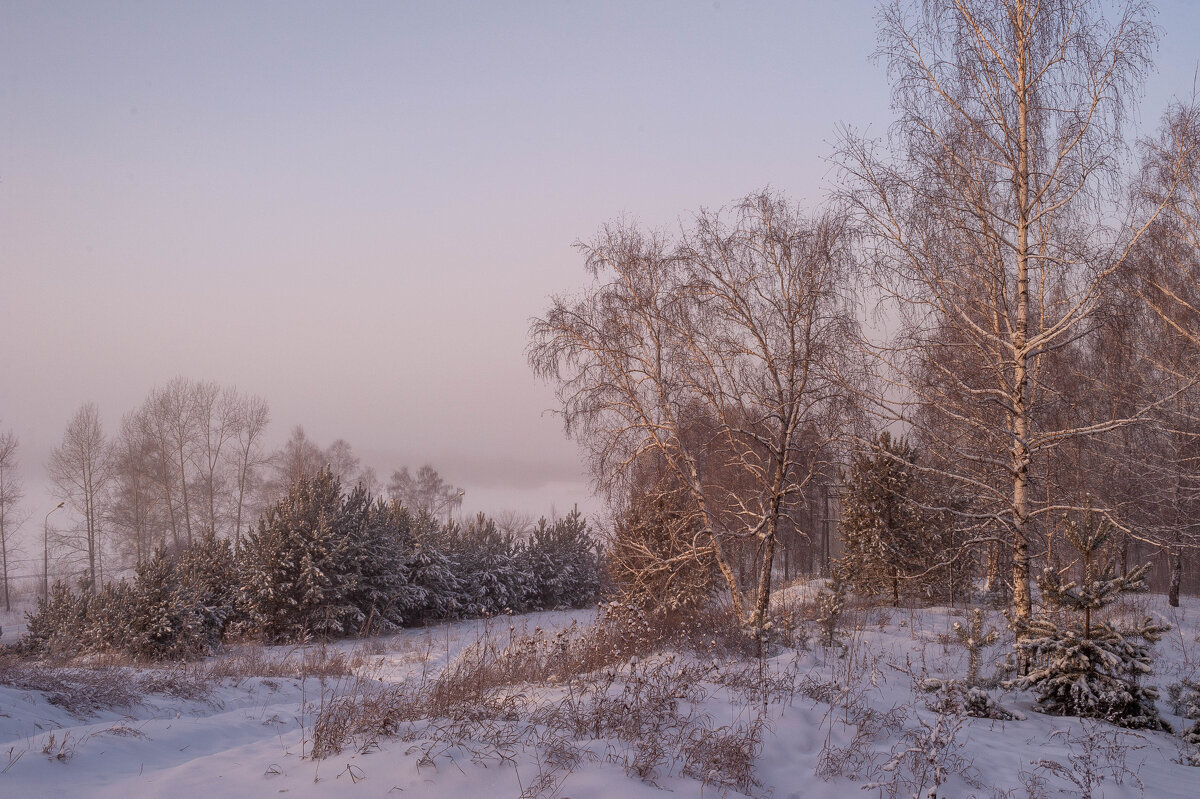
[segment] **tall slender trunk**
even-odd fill
[[[96,552],[97,546],[96,511],[95,505],[96,497],[95,479],[89,466],[85,466],[84,477],[84,508],[86,541],[88,550],[90,592],[94,594],[98,591],[98,577]]]
[[[186,471],[186,464],[185,443],[183,439],[179,437],[177,450],[178,458],[180,489],[185,523],[186,541],[189,546],[193,541],[191,524]]]
[[[983,589],[985,594],[992,594],[998,590],[1000,565],[1000,551],[998,543],[993,542],[985,545],[986,549],[986,553],[985,557],[986,563],[985,576]]]
[[[246,485],[249,472],[249,463],[248,465],[249,454],[247,449],[240,466],[238,484],[238,493],[235,516],[234,537],[235,543],[240,543],[242,531],[242,520],[246,489]]]
[[[1170,607],[1179,607],[1179,599],[1181,586],[1182,566],[1182,547],[1177,544],[1172,549],[1170,555],[1170,580],[1168,596]]]
[[[11,607],[9,587],[7,555],[7,532],[5,528],[5,515],[4,508],[0,506],[0,569],[2,569],[5,611],[7,612],[11,611]],[[0,497],[3,493],[3,489],[2,478],[0,478]]]
[[[1170,550],[1170,579],[1168,595],[1169,605],[1178,608],[1182,574],[1182,547],[1181,516],[1182,488],[1183,476],[1180,466],[1181,447],[1180,434],[1176,433],[1175,438],[1174,458],[1175,462],[1172,509],[1174,546]],[[1177,397],[1176,404],[1177,411],[1182,411],[1182,400]]]
[[[169,462],[173,459],[169,453],[169,442],[165,428],[161,427],[164,423],[160,420],[155,420],[154,424],[161,426],[154,431],[157,445],[159,462],[155,465],[156,479],[161,489],[166,510],[170,525],[173,545],[178,548],[181,543],[179,527],[172,495],[173,469]]]
[[[759,582],[755,607],[750,622],[750,627],[760,634],[759,646],[761,647],[761,631],[765,628],[769,606],[772,580],[771,572],[776,540],[778,512],[777,506],[768,522],[766,536],[763,542],[763,551],[760,567]],[[774,504],[778,506],[778,498]]]
[[[7,504],[10,487],[6,482],[6,476],[7,468],[0,468],[0,567],[2,571],[5,611],[10,612],[11,608],[7,558],[8,532],[6,524],[7,520]]]
[[[1028,60],[1029,32],[1026,28],[1027,19],[1022,8],[1016,23],[1018,88],[1017,96],[1018,130],[1018,162],[1014,182],[1017,206],[1017,273],[1016,322],[1012,342],[1014,364],[1012,410],[1012,432],[1011,467],[1013,475],[1012,506],[1012,549],[1013,617],[1018,625],[1029,622],[1032,614],[1029,572],[1029,472],[1031,457],[1029,446],[1032,432],[1029,367],[1030,355],[1028,346],[1030,305],[1029,283],[1030,223],[1030,165]]]

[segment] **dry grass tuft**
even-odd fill
[[[10,653],[0,653],[0,684],[43,693],[49,702],[77,716],[87,716],[108,709],[133,707],[148,695],[165,696],[190,701],[209,701],[216,685],[223,680],[238,681],[249,678],[343,678],[365,669],[368,659],[357,651],[350,654],[322,645],[294,648],[277,655],[262,645],[244,645],[232,648],[206,661],[168,664],[140,664],[128,658],[111,655],[91,656],[65,661],[32,661]]]
[[[791,697],[797,667],[778,675],[756,660],[705,664],[662,652],[665,647],[727,651],[726,633],[713,621],[649,619],[622,606],[608,608],[595,625],[574,625],[553,634],[540,629],[519,634],[513,625],[498,635],[493,626],[436,676],[426,671],[406,682],[386,684],[361,676],[334,685],[321,699],[309,738],[309,756],[321,760],[351,747],[361,752],[374,750],[385,736],[414,742],[409,751],[424,766],[444,756],[467,757],[477,763],[513,762],[518,752],[533,752],[540,767],[535,778],[522,782],[522,797],[553,795],[567,774],[584,761],[602,758],[649,782],[671,774],[687,775],[723,789],[749,790],[754,786],[753,763],[760,748],[766,703]],[[716,689],[725,689],[750,710],[746,723],[718,726],[697,708]],[[751,647],[754,642],[738,632],[732,648]],[[548,686],[549,691],[531,692],[529,685]]]

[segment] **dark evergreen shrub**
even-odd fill
[[[463,604],[461,615],[474,616],[499,614],[507,611],[522,612],[525,608],[525,598],[529,590],[529,576],[523,569],[522,545],[511,536],[500,532],[493,520],[481,513],[462,526],[456,524],[448,526],[444,541],[457,567],[457,574],[461,581]]]
[[[533,610],[579,607],[594,603],[598,597],[600,585],[597,545],[577,507],[568,515],[551,523],[544,518],[540,519],[524,549],[525,570],[529,578],[529,592],[524,603]]]
[[[952,524],[947,514],[927,510],[930,504],[945,506],[945,497],[934,503],[927,502],[931,489],[919,479],[917,450],[903,438],[893,438],[884,431],[874,439],[872,449],[854,456],[845,480],[839,524],[844,554],[837,567],[848,587],[862,596],[884,596],[898,606],[902,599],[917,598],[927,599],[947,595],[954,579],[965,585],[965,563],[954,545]],[[956,562],[960,575],[953,575],[952,568]]]
[[[357,632],[365,620],[364,613],[352,600],[360,590],[358,539],[362,517],[344,504],[339,482],[327,468],[311,478],[300,478],[287,495],[271,508],[244,540],[240,553],[241,575],[241,603],[248,628],[269,640],[297,640],[308,635],[339,636]]]
[[[36,611],[26,614],[27,626],[25,635],[22,641],[22,648],[34,655],[57,658],[73,656],[81,651],[86,615],[86,595],[73,593],[65,582],[58,580],[50,587],[48,596],[39,598]]]

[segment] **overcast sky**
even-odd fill
[[[43,461],[80,403],[96,401],[110,430],[156,386],[177,375],[235,385],[270,401],[275,445],[298,423],[322,446],[343,437],[381,473],[430,461],[467,492],[464,510],[564,511],[577,502],[592,510],[582,466],[550,410],[553,392],[533,378],[523,358],[529,319],[547,308],[549,295],[581,286],[584,268],[570,245],[621,214],[664,227],[700,206],[717,206],[769,184],[808,204],[819,202],[832,172],[826,159],[840,122],[883,134],[891,117],[886,75],[869,57],[875,45],[872,2],[558,3],[336,2],[0,2],[0,426],[19,435],[31,504],[42,503]],[[1200,2],[1160,2],[1164,35],[1139,122],[1152,127],[1172,94],[1191,94],[1200,51]]]

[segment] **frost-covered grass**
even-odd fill
[[[813,622],[816,586],[807,583],[778,593],[776,642],[761,661],[716,618],[664,632],[633,618],[599,623],[595,611],[553,612],[455,623],[359,641],[300,647],[239,646],[199,663],[153,669],[98,659],[56,667],[5,660],[0,667],[0,794],[18,796],[265,796],[526,796],[565,797],[742,795],[783,797],[922,796],[936,784],[944,797],[1193,796],[1199,770],[1179,764],[1180,739],[1165,732],[1127,732],[1103,723],[1038,714],[1029,695],[989,689],[998,702],[1024,719],[1004,721],[963,716],[954,696],[922,690],[931,679],[961,679],[969,656],[951,629],[968,618],[960,608],[891,609],[847,602],[833,648],[821,647]],[[1184,725],[1166,699],[1170,685],[1200,676],[1200,602],[1189,597],[1175,610],[1159,596],[1139,596],[1115,613],[1158,613],[1176,627],[1158,646],[1153,681],[1163,693],[1158,708],[1177,729]],[[983,653],[981,676],[986,683],[1012,644],[1006,633]],[[1001,613],[989,610],[985,623],[1005,631]]]

